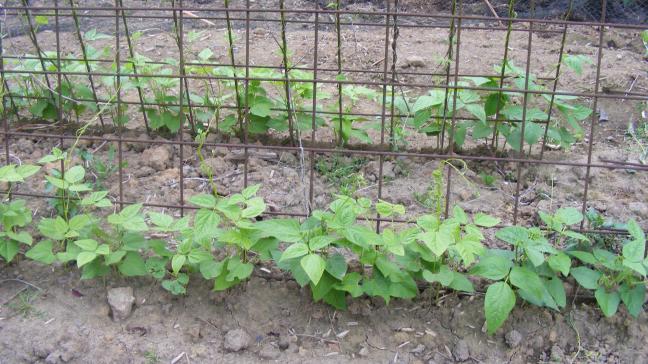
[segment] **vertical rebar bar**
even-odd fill
[[[337,75],[339,80],[343,76],[342,45],[341,29],[340,20],[340,0],[336,0],[335,5],[335,23],[337,47],[336,61],[337,65]],[[338,101],[338,119],[339,117],[338,145],[342,146],[343,144],[343,87],[342,83],[337,83]]]
[[[445,141],[446,121],[447,121],[448,103],[450,88],[449,88],[451,73],[451,66],[453,55],[455,30],[456,10],[457,0],[452,0],[451,7],[451,11],[452,17],[450,21],[450,25],[448,39],[448,48],[445,60],[445,71],[446,77],[445,81],[444,100],[442,116],[442,126],[440,138],[437,135],[437,147],[439,150],[443,150]]]
[[[134,74],[138,74],[138,72],[135,60],[135,56],[134,47],[132,43],[131,38],[130,32],[128,26],[127,19],[124,12],[122,10],[122,19],[130,58]],[[145,126],[148,134],[150,135],[151,130],[150,129],[145,107],[144,102],[144,96],[141,85],[140,85],[138,76],[135,76],[137,87],[138,96]],[[123,9],[123,1],[119,0],[119,4]]]
[[[583,201],[581,211],[584,216],[586,214],[589,186],[589,181],[591,170],[591,165],[595,132],[595,125],[597,121],[596,112],[598,104],[598,98],[601,76],[602,59],[603,51],[603,46],[605,30],[605,23],[607,7],[607,0],[602,0],[601,16],[599,30],[599,37],[595,83],[594,88],[594,95],[588,144],[588,150],[587,163],[583,193]],[[582,229],[586,220],[582,220],[580,226]]]
[[[389,57],[390,35],[390,17],[389,13],[391,12],[390,0],[386,0],[385,25],[385,39],[384,48],[383,71],[383,75],[382,79],[383,83],[382,97],[381,114],[380,118],[381,122],[380,139],[381,150],[385,148],[385,133],[386,111],[387,95],[388,75]],[[382,153],[379,157],[378,190],[378,197],[382,196],[383,182],[383,174],[384,156]],[[377,212],[376,228],[376,232],[380,232],[380,214]]]
[[[91,67],[87,55],[87,51],[86,47],[81,31],[79,21],[75,7],[76,6],[73,0],[69,0],[70,7],[71,9],[71,13],[75,27],[77,39],[79,41],[82,54],[83,63],[88,74],[88,78],[90,85],[93,98],[98,111],[100,110],[99,103],[96,91],[97,89],[95,85]],[[105,125],[103,118],[103,116],[100,112],[98,115],[102,129]]]
[[[245,52],[245,85],[244,116],[243,120],[244,124],[243,133],[243,143],[247,145],[248,142],[249,125],[250,123],[249,118],[250,114],[249,105],[249,92],[250,70],[250,0],[246,0],[245,25],[245,43],[246,47]],[[248,186],[249,153],[248,147],[244,147],[244,188]]]
[[[501,90],[504,85],[505,78],[508,61],[510,38],[512,31],[512,20],[515,14],[514,10],[515,0],[509,0],[508,9],[508,21],[504,47],[504,53],[501,67],[499,87],[498,95],[496,101],[496,107],[495,122],[493,132],[493,136],[491,144],[491,148],[496,150],[498,146],[498,134],[499,136],[498,128],[501,109],[501,98],[503,94]]]
[[[314,16],[315,16],[313,63],[313,88],[312,111],[312,116],[311,123],[312,128],[311,133],[311,143],[315,146],[316,138],[316,127],[317,109],[318,65],[319,34],[319,12],[315,12]],[[314,209],[314,184],[315,162],[315,153],[311,149],[310,154],[310,164],[309,187],[309,215]],[[318,3],[314,2],[315,9],[318,10]]]
[[[239,85],[239,81],[238,77],[234,51],[234,43],[232,31],[232,27],[230,14],[229,10],[229,0],[224,0],[225,13],[226,17],[227,32],[228,50],[228,55],[230,59],[231,64],[234,77],[235,99],[237,111],[237,119],[239,126],[239,134],[242,134],[244,129],[243,122],[243,116],[241,108]]]
[[[286,102],[286,106],[290,141],[293,146],[295,145],[295,134],[300,132],[295,130],[292,112],[292,107],[290,83],[290,76],[289,72],[290,68],[288,56],[288,49],[286,33],[285,4],[284,0],[279,0],[280,12],[281,36],[281,45],[280,45],[282,56],[282,60],[284,72],[284,83]]]
[[[395,123],[395,84],[398,82],[397,77],[396,64],[398,59],[397,48],[397,43],[399,35],[398,18],[398,0],[394,0],[394,6],[392,40],[391,45],[392,51],[391,74],[391,89],[390,112],[390,133],[389,142],[390,150],[395,150],[395,135],[394,131]]]
[[[555,77],[553,81],[552,91],[549,104],[546,123],[541,146],[539,159],[543,159],[547,141],[548,131],[550,126],[554,103],[557,89],[561,72],[566,41],[568,29],[568,25],[564,23],[559,52],[558,62],[556,69]],[[565,16],[565,20],[568,20],[570,18],[573,7],[573,0],[570,0],[568,9]]]
[[[520,137],[519,150],[520,158],[524,158],[524,141],[526,122],[527,111],[529,95],[528,91],[529,89],[529,82],[531,62],[533,31],[534,22],[529,22],[529,26],[526,63],[525,76],[525,85],[523,97],[521,130]],[[521,173],[524,166],[524,162],[518,162],[517,165],[516,192],[515,191],[514,211],[513,224],[516,225],[518,218],[518,212],[520,197],[520,190],[522,175]]]
[[[178,4],[174,3],[174,19],[180,19],[176,24],[176,30],[179,52],[179,70],[181,79],[179,81],[179,99],[180,101],[179,116],[180,127],[178,132],[179,148],[179,184],[180,190],[179,194],[180,210],[180,215],[184,216],[184,148],[183,140],[184,138],[184,122],[185,118],[184,105],[184,92],[188,94],[187,83],[187,79],[185,75],[184,44],[183,11],[183,0],[178,0]],[[175,5],[179,5],[178,14],[176,12]],[[188,106],[189,115],[191,113],[190,104]],[[195,134],[195,128],[192,127],[192,130]]]
[[[114,4],[115,8],[115,61],[116,67],[115,78],[116,100],[116,104],[117,108],[116,113],[117,120],[116,120],[118,140],[118,167],[119,189],[119,198],[118,202],[119,206],[119,210],[123,209],[124,205],[123,176],[123,135],[122,137],[123,129],[123,123],[121,119],[121,106],[122,102],[121,97],[121,69],[120,46],[120,28],[119,24],[120,14],[119,0],[115,0]]]
[[[454,137],[456,122],[459,74],[460,62],[461,30],[463,11],[463,0],[458,0],[458,8],[459,15],[457,20],[456,35],[456,47],[454,64],[453,87],[452,117],[451,118],[451,128],[449,134],[449,158],[454,157]],[[452,173],[453,169],[449,164],[447,167],[447,175],[445,199],[445,208],[444,215],[447,219],[449,215],[449,209],[451,198]]]

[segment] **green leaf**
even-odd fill
[[[475,291],[472,282],[464,275],[458,272],[453,272],[453,278],[448,287],[449,287],[456,291],[460,291],[469,293],[473,293]]]
[[[247,207],[241,211],[241,218],[253,218],[262,214],[265,210],[266,206],[262,198],[257,197],[251,199],[246,202]]]
[[[595,297],[599,306],[606,317],[610,317],[614,315],[617,311],[620,300],[619,294],[616,292],[607,292],[604,287],[599,287],[595,292]]]
[[[293,243],[303,241],[299,221],[295,219],[271,219],[269,220],[264,220],[256,223],[255,225],[262,233],[263,237],[274,237],[283,242]]]
[[[551,269],[555,271],[560,272],[566,277],[569,275],[569,271],[571,266],[571,260],[564,252],[559,252],[558,254],[549,256],[547,262]]]
[[[588,56],[581,54],[574,55],[572,54],[567,54],[563,59],[563,63],[571,69],[579,76],[582,74],[582,66],[587,63],[591,64],[592,60]]]
[[[75,184],[82,181],[85,175],[85,170],[82,166],[76,165],[67,170],[64,175],[64,180],[69,183],[71,184]]]
[[[594,265],[598,262],[597,260],[591,253],[582,251],[567,251],[567,255],[568,254],[578,259],[582,262],[588,264]]]
[[[63,218],[59,216],[55,218],[45,218],[40,221],[38,228],[42,235],[48,238],[56,240],[63,240],[68,229],[67,224]]]
[[[466,110],[476,117],[479,121],[485,122],[486,120],[486,113],[483,106],[480,104],[474,103],[476,104],[466,104],[465,106]]]
[[[179,254],[175,254],[177,255],[174,255],[171,261],[171,264],[173,273],[177,275],[181,268],[182,268],[186,261],[186,255]]]
[[[561,222],[567,225],[573,225],[579,223],[583,220],[583,216],[581,212],[577,209],[573,207],[564,207],[566,208],[561,208],[557,210],[554,216],[556,218]]]
[[[213,56],[213,52],[208,48],[206,48],[202,50],[198,55],[199,58],[204,61],[208,60]]]
[[[140,255],[136,252],[128,252],[125,257],[118,266],[118,269],[121,274],[128,277],[133,276],[145,276],[147,273],[146,264]]]
[[[493,280],[500,280],[506,277],[513,265],[511,260],[499,255],[487,255],[480,258],[479,262],[470,270],[470,274],[479,276]]]
[[[92,252],[88,251],[81,251],[76,258],[78,269],[94,260],[97,256],[97,255],[93,250]]]
[[[453,211],[453,217],[458,223],[463,224],[463,225],[468,224],[468,216],[462,208],[458,206],[454,206]]]
[[[202,275],[206,279],[213,279],[217,277],[222,273],[224,266],[224,262],[217,262],[212,259],[207,260],[203,260],[200,264],[199,269]]]
[[[104,261],[106,265],[112,265],[120,262],[126,254],[128,252],[124,250],[117,250],[117,251],[110,253],[105,256]]]
[[[488,334],[493,334],[504,322],[507,318],[515,305],[516,300],[514,292],[508,284],[504,282],[496,282],[488,287],[485,298],[484,307]]]
[[[473,220],[474,224],[479,226],[486,227],[488,228],[493,227],[500,223],[501,221],[500,219],[483,213],[477,213],[473,218]]]
[[[315,254],[308,254],[301,259],[300,264],[310,279],[313,284],[317,285],[321,278],[324,271],[326,267],[326,263],[319,255]]]
[[[582,287],[587,289],[594,290],[599,287],[598,281],[602,274],[599,272],[586,267],[576,267],[571,269],[571,274],[574,278]]]
[[[516,266],[511,269],[510,278],[510,282],[515,286],[528,292],[535,298],[540,301],[542,301],[545,289],[543,284],[540,278],[537,273],[527,268],[523,267]]]
[[[558,277],[554,277],[548,280],[545,280],[545,287],[551,296],[554,300],[558,307],[563,308],[566,306],[566,295],[563,283]]]
[[[250,263],[245,263],[241,262],[238,258],[231,258],[228,262],[227,268],[228,272],[226,279],[228,281],[238,280],[242,280],[247,278],[253,273],[254,265]]]
[[[49,24],[49,19],[47,16],[41,15],[36,15],[34,18],[37,24],[40,25],[45,25]]]
[[[309,249],[307,245],[303,243],[296,243],[291,245],[282,253],[280,261],[283,261],[295,258],[301,257],[309,253]]]
[[[194,218],[194,229],[197,235],[201,236],[212,237],[215,235],[221,220],[220,216],[212,210],[204,209],[199,209]]]
[[[33,241],[32,237],[29,233],[25,231],[20,231],[22,232],[15,233],[11,231],[7,231],[7,237],[13,240],[21,243],[27,245],[31,246],[31,245]]]
[[[342,290],[348,292],[351,296],[355,298],[359,297],[363,294],[363,290],[360,284],[362,277],[358,272],[351,272],[348,274],[346,274],[340,283],[334,285],[334,289]]]
[[[165,259],[154,257],[148,258],[145,264],[145,267],[147,271],[153,278],[158,279],[163,279],[166,274],[166,265],[169,260]]]
[[[17,167],[16,166],[15,172],[19,175],[24,179],[28,178],[36,173],[40,170],[40,166],[30,165],[21,165]]]
[[[448,287],[452,282],[454,278],[453,270],[452,272],[447,265],[442,265],[437,273],[433,273],[428,270],[424,270],[422,274],[423,279],[429,282],[439,282],[442,286]]]
[[[186,293],[186,289],[185,286],[176,279],[174,280],[166,280],[162,281],[162,287],[166,290],[175,295],[181,295]]]
[[[469,266],[475,261],[476,257],[482,254],[484,250],[483,244],[479,241],[473,238],[467,236],[455,243],[454,248],[458,253],[462,260],[465,266]]]
[[[0,238],[0,255],[4,258],[6,262],[11,262],[16,255],[19,251],[19,245],[17,242],[3,239]]]
[[[646,291],[646,286],[642,283],[638,284],[632,288],[630,288],[625,284],[620,287],[619,292],[621,299],[625,305],[628,311],[633,317],[637,318],[641,312],[645,301]]]
[[[56,258],[52,251],[52,247],[53,245],[51,240],[46,240],[37,244],[32,248],[25,253],[25,256],[30,259],[40,262],[44,264],[52,264]]]
[[[326,266],[325,270],[332,276],[338,279],[338,280],[342,280],[346,274],[347,270],[347,265],[346,260],[343,255],[337,253],[328,257],[326,261]]]
[[[635,241],[640,241],[643,245],[646,241],[644,232],[634,219],[632,219],[627,222],[626,226],[628,231]]]
[[[194,195],[189,198],[189,202],[200,207],[205,208],[212,209],[216,207],[217,202],[216,198],[212,195],[206,194],[201,194],[197,195]]]
[[[160,227],[165,228],[169,228],[173,223],[173,217],[170,216],[162,213],[152,212],[148,212],[149,217],[152,223],[157,226]]]
[[[83,240],[78,240],[74,242],[75,244],[85,251],[90,251],[94,252],[97,248],[99,243],[95,240],[91,239],[81,239]]]

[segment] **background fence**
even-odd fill
[[[455,188],[465,177],[463,165],[439,162],[461,159],[476,169],[485,168],[500,174],[507,188],[503,205],[497,212],[507,224],[531,223],[526,196],[533,188],[527,173],[546,167],[555,169],[557,174],[581,170],[566,201],[586,211],[591,207],[592,177],[598,170],[625,171],[640,187],[647,169],[640,158],[602,158],[596,151],[611,113],[628,115],[631,123],[641,122],[640,112],[648,98],[640,32],[644,29],[648,6],[643,1],[538,1],[532,7],[529,1],[372,1],[332,2],[310,1],[66,1],[52,1],[6,1],[2,8],[1,70],[3,82],[3,131],[5,161],[30,159],[20,140],[50,140],[48,146],[70,147],[76,141],[101,154],[112,144],[115,161],[113,195],[119,206],[140,201],[152,206],[187,211],[187,190],[208,189],[209,182],[199,170],[196,148],[205,148],[218,160],[218,148],[227,148],[227,162],[236,169],[214,176],[222,190],[234,192],[251,183],[262,182],[267,196],[284,182],[270,183],[273,176],[260,174],[259,159],[283,166],[283,155],[292,154],[293,179],[287,192],[294,195],[292,205],[278,203],[268,214],[304,216],[326,204],[319,186],[325,160],[333,155],[367,159],[375,167],[373,185],[358,188],[374,198],[391,200],[399,187],[389,181],[401,161],[407,160],[413,170],[431,161],[443,168],[444,210],[465,200]],[[165,186],[172,190],[159,200],[144,198],[130,181],[138,166],[126,165],[127,153],[146,151],[139,158],[153,158],[160,145],[171,150],[163,164],[176,172]],[[39,198],[56,198],[37,186],[27,186],[14,193]],[[195,137],[208,128],[214,132],[203,142]],[[639,52],[620,54],[638,41]],[[576,55],[590,52],[589,61]],[[385,218],[375,217],[377,229]],[[607,82],[615,77],[623,83]],[[643,186],[633,192],[641,196]]]

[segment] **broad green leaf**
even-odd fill
[[[493,227],[500,223],[501,219],[482,213],[477,213],[473,218],[473,220],[474,224],[479,226],[486,227],[488,228]]]
[[[633,317],[637,318],[641,312],[645,301],[646,291],[646,286],[642,283],[638,284],[632,288],[630,288],[625,284],[620,286],[619,293],[621,299],[626,307],[628,311]]]
[[[476,257],[482,254],[485,248],[481,242],[475,239],[465,237],[457,242],[453,247],[459,254],[459,255],[463,261],[464,265],[469,266],[475,261]]]
[[[296,243],[289,246],[283,253],[281,257],[280,261],[283,261],[295,258],[301,257],[309,253],[309,249],[307,245],[303,243]]]
[[[6,262],[11,262],[16,255],[19,251],[19,245],[17,242],[0,238],[0,255],[4,258]]]
[[[25,253],[26,257],[44,264],[52,264],[56,258],[52,251],[53,244],[51,240],[46,240],[37,244],[32,248]]]
[[[513,245],[517,245],[528,240],[529,236],[527,229],[519,226],[508,226],[510,227],[505,227],[497,231],[495,235],[497,238],[506,242]]]
[[[317,254],[308,254],[302,258],[300,262],[301,266],[309,277],[313,284],[317,285],[321,278],[326,266],[326,262]]]
[[[189,202],[200,207],[205,208],[212,209],[216,207],[216,203],[217,203],[216,199],[213,195],[205,194],[200,194],[198,195],[194,195],[189,198]]]
[[[247,279],[252,273],[254,268],[254,265],[250,263],[245,263],[241,262],[238,258],[232,258],[228,261],[227,268],[228,272],[226,280],[230,281]]]
[[[221,219],[217,213],[212,210],[204,209],[199,209],[194,218],[194,229],[196,233],[200,236],[207,236],[212,237],[216,232],[220,223]]]
[[[607,292],[604,287],[599,287],[595,292],[595,297],[597,302],[603,313],[606,317],[610,317],[614,315],[617,311],[620,300],[619,294],[616,292]]]
[[[588,264],[594,265],[597,264],[597,260],[591,253],[582,251],[567,251],[566,253],[578,259],[582,262]]]
[[[38,228],[42,235],[48,238],[56,240],[63,240],[68,229],[67,224],[63,218],[59,216],[55,218],[45,218],[40,221]]]
[[[75,244],[85,251],[90,251],[94,252],[97,248],[99,243],[95,240],[91,239],[82,239],[74,242]]]
[[[88,251],[81,251],[76,258],[78,269],[94,260],[97,256],[97,255],[93,250],[92,252]]]
[[[249,186],[244,189],[241,193],[242,196],[246,199],[250,199],[254,196],[255,196],[261,186],[261,184],[254,184],[256,185]]]
[[[162,213],[152,212],[148,212],[149,217],[152,223],[157,226],[160,227],[165,228],[169,228],[173,223],[173,217],[170,216]]]
[[[152,257],[146,260],[145,267],[147,271],[153,278],[158,279],[163,279],[166,274],[166,266],[168,261],[169,260],[155,257]]]
[[[508,317],[516,302],[515,294],[509,285],[504,282],[497,282],[488,286],[484,302],[484,307],[486,320],[487,330],[489,334],[493,334],[504,322]]]
[[[577,209],[572,207],[565,207],[557,210],[554,216],[561,222],[567,225],[573,225],[579,223],[583,220],[583,216],[581,212]]]
[[[7,237],[23,244],[31,246],[31,245],[33,241],[32,237],[29,233],[25,231],[20,231],[22,232],[15,233],[11,231],[7,231]]]
[[[523,267],[516,266],[511,269],[510,278],[510,282],[515,286],[526,291],[531,294],[535,298],[540,301],[543,299],[544,291],[544,286],[540,278],[537,273],[527,268]]]
[[[85,170],[82,166],[76,165],[67,170],[64,175],[64,180],[69,183],[71,184],[75,184],[82,181],[85,175]]]
[[[105,256],[104,261],[106,265],[112,265],[120,262],[126,254],[128,252],[124,250],[117,250],[117,251],[110,253]]]
[[[602,274],[589,268],[580,266],[571,269],[571,274],[574,278],[582,287],[587,289],[594,290],[599,287],[598,281]]]
[[[125,276],[143,276],[147,274],[146,264],[140,255],[136,252],[128,252],[125,257],[118,266],[118,269],[121,274]]]
[[[627,222],[626,226],[628,231],[633,238],[637,241],[642,242],[640,243],[645,243],[646,239],[645,240],[645,235],[642,229],[633,218]]]
[[[458,206],[454,206],[453,211],[453,218],[458,222],[463,225],[468,224],[468,216],[462,208]]]
[[[241,218],[253,218],[262,214],[265,210],[266,206],[262,198],[258,197],[250,199],[246,202],[247,206],[241,213]]]
[[[274,237],[280,240],[280,241],[290,243],[302,241],[302,236],[299,221],[295,219],[273,219],[269,220],[264,220],[257,223],[255,225],[262,233],[263,237]]]
[[[363,294],[363,290],[360,284],[362,277],[358,272],[351,272],[348,274],[346,274],[340,283],[335,284],[334,288],[340,290],[348,292],[351,296],[355,298],[359,297]]]
[[[505,278],[509,273],[513,265],[512,261],[502,256],[494,255],[487,255],[480,258],[479,262],[470,270],[470,274],[479,276],[493,280],[500,280]]]
[[[549,258],[547,258],[547,262],[551,269],[555,271],[560,272],[566,277],[569,275],[569,271],[571,266],[571,260],[564,252],[559,252],[558,254],[549,256]]]
[[[458,272],[453,272],[453,278],[448,287],[449,287],[456,291],[460,291],[470,293],[474,293],[474,287],[471,281],[464,275]]]
[[[566,293],[561,279],[557,277],[552,278],[544,281],[545,283],[545,287],[559,308],[564,308],[566,305]]]
[[[433,273],[428,270],[424,270],[422,276],[426,281],[431,282],[437,282],[446,287],[448,287],[452,282],[454,278],[453,271],[450,270],[447,265],[442,265],[437,273]]]
[[[327,247],[332,243],[338,239],[334,236],[330,235],[319,235],[321,236],[316,236],[310,239],[308,243],[308,247],[313,251],[316,251]]]
[[[210,260],[205,260],[200,263],[199,269],[202,275],[206,279],[213,279],[217,277],[221,274],[223,270],[224,264],[223,262],[217,262],[212,259],[208,259]]]
[[[174,255],[171,261],[171,265],[173,273],[177,275],[178,273],[185,263],[187,258],[186,255],[179,254],[175,254],[177,255]]]
[[[346,274],[347,270],[347,265],[346,260],[343,255],[337,253],[328,257],[326,261],[326,267],[325,269],[330,275],[339,280],[342,280]]]

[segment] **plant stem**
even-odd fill
[[[124,31],[126,38],[128,47],[129,55],[130,56],[134,74],[139,74],[134,60],[135,56],[134,48],[132,44],[131,37],[128,26],[126,17],[123,11],[121,15],[124,27]],[[137,87],[138,96],[146,129],[148,134],[150,135],[150,129],[144,103],[144,96],[139,81],[139,77],[135,76]],[[119,0],[119,5],[123,8],[123,1]]]
[[[514,10],[515,0],[509,0],[508,9],[508,17],[507,32],[505,37],[504,52],[500,75],[499,89],[496,106],[496,110],[495,123],[493,132],[493,136],[491,144],[491,148],[497,149],[498,145],[498,127],[500,115],[500,101],[503,94],[500,88],[503,88],[508,60],[508,56],[510,40],[510,36],[512,32],[512,19],[514,15]]]
[[[36,35],[35,28],[32,21],[31,16],[31,12],[27,0],[21,0],[23,5],[26,9],[25,8],[25,13],[27,21],[29,28],[29,37],[37,52],[38,56],[47,86],[50,92],[50,95],[54,101],[55,97],[56,98],[53,90],[47,73],[47,69],[42,55],[43,53],[39,45]]]
[[[548,116],[546,122],[540,153],[540,158],[542,161],[547,140],[548,132],[549,126],[550,128],[551,117],[555,100],[555,94],[559,82],[559,78],[561,74],[561,69],[566,41],[568,27],[565,23],[563,30],[560,47],[559,54],[558,63],[556,67],[556,72],[554,80],[552,92],[549,106],[547,114]],[[565,20],[568,20],[571,15],[573,8],[573,0],[570,0],[568,9],[565,15]]]
[[[289,133],[289,137],[292,145],[295,146],[295,134],[292,115],[290,86],[288,52],[286,34],[286,25],[284,9],[285,9],[285,0],[280,0],[280,11],[281,33],[281,38],[282,42],[280,46],[282,57],[282,61],[284,69],[284,83],[286,98],[286,104]]]
[[[80,28],[79,21],[75,8],[76,6],[73,0],[69,0],[70,6],[72,8],[71,12],[73,19],[76,31],[77,38],[79,42],[82,53],[83,60],[88,76],[94,100],[98,110],[98,99],[90,65],[88,61],[87,55],[87,51]],[[99,116],[100,123],[103,129],[105,126],[103,118],[100,114]]]
[[[339,12],[340,8],[340,0],[337,0],[335,4],[336,15],[335,18],[335,23],[337,39],[337,55],[338,79],[342,79],[341,78],[343,74],[342,69],[342,44],[341,37],[340,14]],[[339,125],[338,140],[338,144],[341,148],[343,144],[343,87],[341,83],[337,83],[338,95],[338,111]]]
[[[237,76],[234,49],[234,44],[230,14],[228,10],[225,11],[226,17],[227,32],[228,46],[228,52],[234,76],[234,81],[235,95],[237,111],[237,119],[239,126],[239,132],[242,136],[244,132],[243,119],[243,112],[241,106],[238,75]],[[225,9],[229,9],[229,0],[224,0],[224,5]],[[245,96],[247,97],[247,93]]]
[[[456,6],[456,0],[452,0],[451,11],[453,17],[452,17],[450,25],[448,40],[448,47],[446,59],[445,58],[446,65],[445,69],[446,77],[445,85],[449,87],[450,81],[450,70],[453,56],[454,42],[454,38],[456,30],[455,24]],[[442,127],[440,139],[437,135],[437,148],[441,151],[444,147],[447,115],[448,111],[448,103],[450,88],[446,86],[444,98],[444,103],[442,119]]]
[[[180,107],[179,113],[180,123],[180,129],[179,133],[182,133],[182,126],[184,119],[184,114],[183,110],[184,108],[185,94],[186,94],[188,109],[188,121],[191,127],[192,132],[195,136],[196,132],[191,102],[189,95],[188,79],[185,77],[185,67],[184,60],[183,31],[182,22],[178,20],[178,11],[173,11],[173,15],[176,41],[179,51],[179,57],[180,63],[179,70],[181,78],[180,79],[180,83],[184,85],[184,93],[182,86],[180,89],[179,101]],[[172,0],[172,5],[175,9],[176,1]],[[182,1],[180,0],[180,8],[182,8]],[[181,14],[182,10],[179,11]]]

